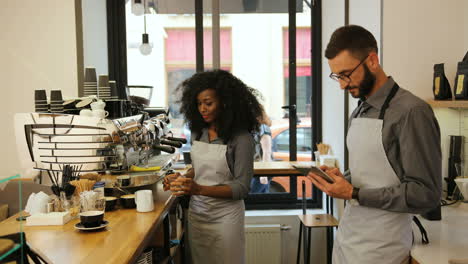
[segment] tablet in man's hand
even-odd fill
[[[306,176],[311,172],[321,177],[329,183],[333,183],[335,182],[333,178],[332,178],[327,174],[319,168],[314,166],[310,167],[302,167],[299,165],[292,165],[294,168],[300,172],[305,176]]]

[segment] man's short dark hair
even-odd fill
[[[372,34],[367,30],[361,26],[353,25],[349,25],[338,28],[332,35],[325,51],[325,56],[327,59],[331,59],[335,58],[338,54],[347,49],[351,54],[353,56],[360,60],[365,58],[372,51],[377,53],[378,49],[376,40]]]

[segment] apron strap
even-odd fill
[[[383,120],[385,113],[388,107],[390,102],[393,98],[399,89],[399,87],[397,83],[395,83],[385,101],[383,105],[382,106],[379,116],[379,119],[382,120]]]
[[[429,241],[426,230],[425,229],[419,219],[415,216],[413,216],[413,220],[418,227],[421,233],[421,239],[423,244],[428,244],[429,242]]]

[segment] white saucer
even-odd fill
[[[85,98],[87,99],[84,99],[75,105],[77,108],[81,108],[86,106],[92,103],[93,101],[93,99],[89,98]]]
[[[103,221],[100,226],[87,228],[82,225],[81,222],[75,224],[75,229],[81,230],[84,231],[94,231],[102,229],[106,227],[109,223],[108,221],[104,220]]]

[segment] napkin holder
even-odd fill
[[[71,220],[71,216],[69,212],[53,212],[49,213],[40,213],[29,216],[26,220],[26,226],[47,226],[60,225],[64,225],[70,221]]]

